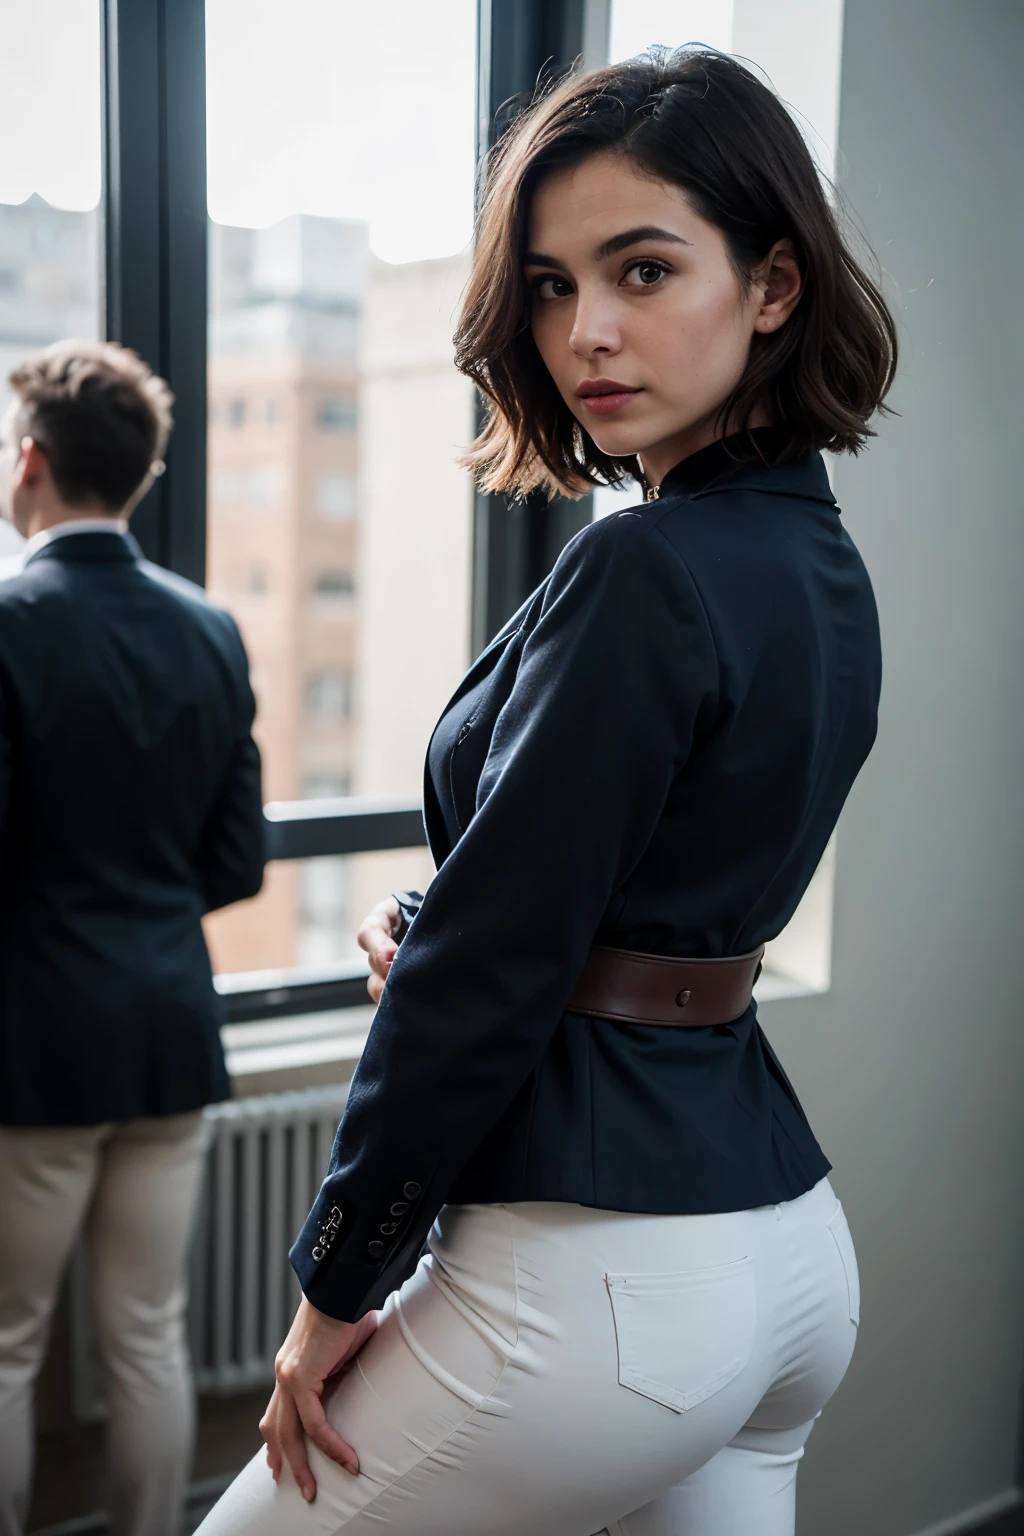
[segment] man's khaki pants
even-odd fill
[[[89,1127],[0,1129],[0,1536],[20,1536],[27,1516],[33,1469],[33,1395],[62,1278],[75,1240],[85,1233],[97,1341],[103,1365],[107,1405],[111,1532],[121,1536],[177,1536],[193,1445],[194,1407],[185,1335],[186,1255],[203,1162],[204,1124],[201,1112]]]

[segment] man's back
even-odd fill
[[[200,923],[203,912],[256,893],[262,880],[263,847],[259,757],[250,735],[254,708],[243,647],[233,621],[192,586],[144,562],[134,540],[112,532],[69,532],[32,554],[24,572],[0,584],[0,1124],[73,1124],[184,1112],[229,1093],[217,1036],[220,1016]]]

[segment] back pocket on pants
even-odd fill
[[[749,1255],[727,1264],[673,1273],[606,1275],[615,1324],[618,1355],[619,1384],[678,1413],[692,1409],[737,1377],[749,1360],[754,1340],[756,1308],[753,1260]]]

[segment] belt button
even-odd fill
[[[675,1000],[677,1005],[681,1008],[685,1008],[690,999],[691,993],[689,989],[682,989],[677,995]]]
[[[403,1194],[407,1200],[414,1200],[421,1192],[421,1187],[416,1181],[408,1181],[403,1188]]]

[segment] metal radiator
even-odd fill
[[[275,1355],[290,1323],[301,1292],[286,1255],[319,1189],[345,1102],[346,1085],[257,1097],[210,1106],[205,1112],[210,1138],[190,1264],[189,1336],[196,1385],[200,1392],[230,1394],[273,1381]],[[85,1265],[77,1252],[71,1271],[71,1358],[74,1411],[78,1419],[91,1420],[103,1414],[102,1391],[93,1340]]]
[[[212,1136],[190,1265],[189,1333],[196,1384],[200,1391],[229,1394],[273,1380],[275,1354],[289,1326],[301,1292],[286,1255],[312,1204],[324,1176],[336,1129],[345,1104],[346,1088],[333,1086],[224,1103],[206,1110]]]

